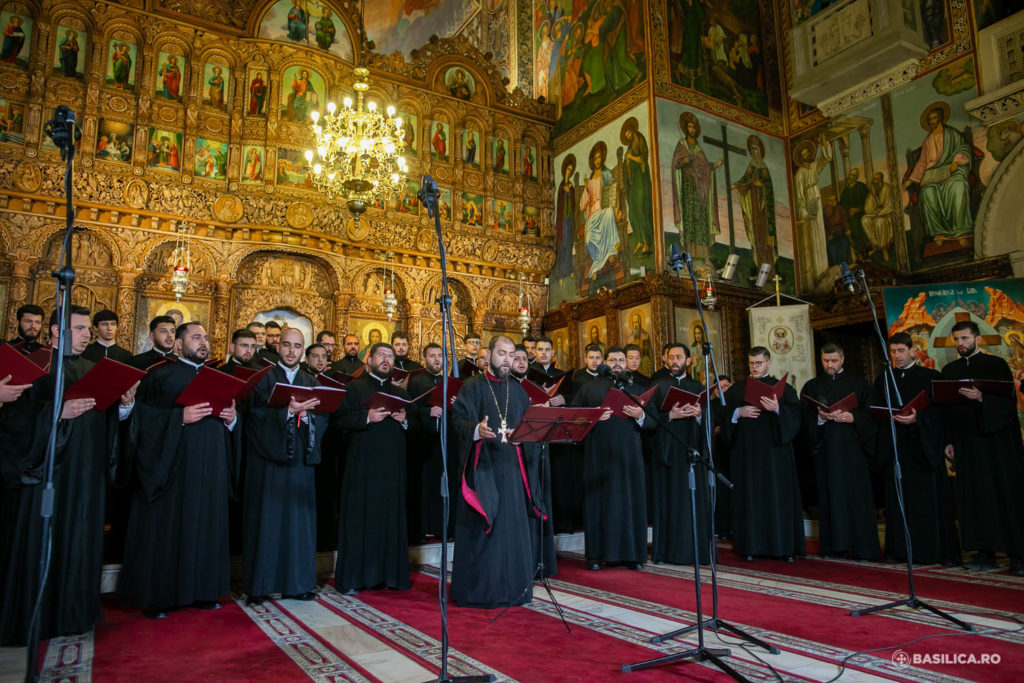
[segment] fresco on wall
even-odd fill
[[[53,71],[68,77],[83,78],[89,41],[88,31],[63,25],[57,25],[56,30]]]
[[[400,213],[410,215],[419,215],[420,203],[417,195],[419,188],[419,184],[412,181],[406,181],[406,186],[395,195],[395,210]]]
[[[513,210],[511,203],[505,200],[501,199],[492,198],[491,202],[490,225],[491,229],[497,231],[509,232],[512,230]]]
[[[147,164],[150,168],[173,172],[180,172],[181,165],[182,133],[167,131],[154,128],[150,128]]]
[[[243,164],[241,176],[241,182],[244,184],[263,184],[265,177],[265,165],[266,155],[265,148],[261,146],[248,145],[244,145],[242,149],[242,154]]]
[[[556,106],[555,135],[571,129],[644,80],[646,69],[644,3],[627,0],[549,0],[534,2],[534,97],[544,97]]]
[[[303,151],[279,148],[276,165],[276,185],[289,186],[302,189],[313,189],[313,184],[309,174],[310,168]]]
[[[634,279],[629,269],[644,267],[651,269],[654,264],[654,239],[651,158],[648,142],[649,117],[647,105],[642,103],[596,133],[582,140],[555,158],[554,167],[558,173],[556,180],[556,261],[551,273],[550,298],[552,307],[563,301],[590,296],[603,286],[613,288]]]
[[[194,172],[196,177],[222,181],[226,181],[226,170],[228,151],[228,144],[225,142],[196,138],[196,152],[194,162]]]
[[[155,92],[156,96],[175,101],[181,102],[185,86],[184,75],[187,71],[187,60],[184,56],[176,55],[161,51],[158,55],[155,82]]]
[[[378,0],[366,4],[364,19],[367,37],[374,42],[378,53],[387,55],[397,51],[408,56],[411,51],[426,44],[431,36],[450,37],[462,30],[480,11],[480,0],[434,0],[424,1],[394,0]]]
[[[674,102],[658,100],[659,159],[661,166],[659,194],[662,208],[662,223],[666,254],[674,244],[691,254],[697,270],[707,270],[709,261],[717,271],[723,268],[730,253],[740,257],[733,282],[750,285],[756,278],[760,264],[767,262],[782,279],[781,289],[794,292],[792,221],[787,188],[785,147],[782,141]]]
[[[24,110],[23,105],[13,103],[4,98],[0,98],[0,142],[20,145],[24,143],[23,132]]]
[[[655,364],[655,352],[651,336],[653,327],[652,312],[650,301],[619,312],[620,324],[620,346],[635,344],[641,348],[641,362],[639,371],[649,378],[657,368]]]
[[[439,188],[438,205],[439,214],[442,221],[450,221],[452,217],[452,192],[450,188],[443,187]]]
[[[607,346],[608,341],[607,318],[603,314],[602,316],[580,321],[578,331],[579,331],[580,347],[579,349],[581,362],[585,357],[585,349],[588,344],[597,344],[603,352]]]
[[[4,26],[2,44],[0,44],[0,62],[17,65],[23,68],[28,68],[31,51],[31,43],[33,22],[30,16],[6,11],[0,12],[0,25]]]
[[[413,156],[418,154],[419,147],[418,142],[418,117],[414,114],[401,114],[403,121],[402,126],[405,148],[405,154],[408,156]]]
[[[460,220],[465,226],[482,227],[483,223],[483,197],[478,194],[472,194],[463,192],[460,197],[461,209]]]
[[[102,119],[98,123],[96,158],[107,161],[126,164],[130,163],[134,138],[134,125],[127,123]]]
[[[523,145],[521,155],[521,165],[520,169],[523,176],[527,179],[537,180],[537,163],[538,155],[536,146],[530,145]]]
[[[457,67],[451,67],[445,72],[444,79],[445,86],[453,97],[463,100],[470,100],[476,91],[476,85],[475,80],[470,72],[463,68]]]
[[[352,62],[354,58],[353,47],[347,29],[330,6],[320,0],[280,0],[267,11],[260,24],[258,35],[263,38],[304,45],[325,50],[346,61]]]
[[[674,84],[694,90],[763,116],[768,115],[769,105],[765,89],[764,57],[762,53],[762,0],[733,0],[727,3],[714,3],[707,0],[667,0],[666,7],[670,77]]]
[[[463,134],[462,148],[463,150],[463,160],[466,165],[470,165],[476,167],[480,167],[480,158],[481,154],[480,147],[480,136],[478,132],[470,129],[464,129]]]
[[[314,110],[318,110],[326,103],[324,79],[319,73],[303,66],[290,66],[283,71],[281,82],[280,109],[282,120],[300,123],[306,123],[311,121],[310,113]]]
[[[433,121],[431,126],[430,135],[430,158],[434,161],[443,161],[447,162],[449,159],[449,125],[443,122]]]
[[[268,109],[269,93],[269,84],[265,78],[266,72],[260,69],[254,69],[249,72],[248,76],[246,114],[252,117],[266,117]]]
[[[556,367],[563,369],[567,369],[571,367],[571,361],[568,346],[568,328],[560,328],[555,330],[546,331],[545,334],[551,338],[554,354],[554,359]]]
[[[215,64],[207,63],[204,69],[202,96],[202,103],[222,111],[226,110],[229,97],[230,71],[228,67]]]
[[[497,137],[492,139],[492,160],[494,171],[498,173],[509,174],[509,162],[508,158],[509,144],[505,138]]]
[[[135,78],[137,61],[137,46],[129,42],[114,40],[109,40],[108,59],[106,67],[106,85],[119,89],[132,91],[135,87]]]
[[[704,331],[697,309],[680,306],[675,306],[674,311],[674,340],[687,346],[690,352],[691,364],[691,376],[706,386],[705,357],[703,349],[704,339]],[[709,332],[716,365],[721,374],[728,374],[728,369],[723,365],[724,351],[724,345],[721,340],[721,311],[705,311],[705,317]]]

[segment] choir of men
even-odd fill
[[[528,338],[522,346],[500,334],[484,350],[478,335],[467,334],[460,359],[481,367],[450,403],[448,457],[451,516],[446,530],[441,517],[441,408],[432,392],[443,380],[441,346],[429,342],[412,361],[406,333],[361,352],[359,336],[342,336],[342,358],[332,363],[337,335],[322,330],[310,346],[300,331],[271,322],[251,324],[232,333],[229,358],[217,369],[239,377],[272,366],[239,405],[178,404],[177,399],[210,359],[209,337],[201,324],[159,316],[149,322],[149,349],[133,357],[115,343],[119,320],[111,310],[95,313],[90,344],[89,310],[71,310],[71,356],[65,359],[70,385],[100,358],[119,359],[147,373],[107,411],[92,410],[91,399],[68,400],[61,415],[53,564],[44,595],[41,625],[44,637],[88,630],[100,615],[98,595],[106,488],[113,474],[131,505],[106,509],[113,529],[128,527],[118,591],[122,600],[156,619],[187,606],[214,610],[229,592],[229,537],[241,536],[243,587],[250,606],[275,595],[308,600],[316,597],[315,551],[336,548],[335,587],[343,592],[411,586],[407,545],[448,534],[456,540],[451,596],[462,607],[497,607],[528,603],[539,566],[555,574],[553,532],[583,529],[587,566],[642,568],[648,558],[647,525],[653,525],[653,563],[706,563],[714,553],[706,463],[712,449],[736,487],[719,501],[719,522],[728,522],[735,552],[749,561],[764,556],[790,561],[805,553],[803,517],[793,446],[801,432],[812,451],[820,503],[819,553],[870,560],[880,556],[869,471],[873,459],[886,473],[886,560],[907,558],[899,500],[903,501],[916,562],[960,564],[960,539],[975,569],[995,567],[996,553],[1009,555],[1011,572],[1024,575],[1024,451],[1014,398],[987,385],[960,387],[961,403],[931,403],[894,417],[903,488],[897,492],[890,427],[867,409],[884,403],[886,375],[870,384],[844,368],[845,351],[834,343],[821,347],[821,375],[805,383],[801,395],[772,375],[770,350],[756,346],[748,352],[748,379],[731,384],[723,377],[726,406],[689,401],[706,389],[691,377],[690,349],[683,343],[664,344],[660,368],[650,379],[641,373],[642,348],[587,345],[582,369],[556,368],[550,337]],[[0,620],[0,644],[24,642],[38,574],[34,553],[40,498],[39,470],[52,422],[53,370],[29,386],[0,380],[0,590],[6,607]],[[543,447],[508,439],[531,403],[525,381],[565,377],[546,403],[551,406],[603,407],[613,387],[635,397],[652,385],[657,389],[645,409],[627,402],[616,414],[606,408],[583,445]],[[938,372],[916,365],[912,338],[900,332],[888,340],[896,384],[888,387],[898,405],[932,393],[934,379],[1012,380],[1006,361],[978,350],[980,332],[973,322],[959,322],[951,335],[959,358]],[[341,407],[331,415],[320,411],[317,398],[270,402],[276,386],[315,387],[324,376],[347,381]],[[42,310],[28,305],[18,310],[18,337],[10,341],[25,353],[39,348]],[[957,504],[954,508],[947,461],[956,469]],[[235,525],[229,522],[229,499],[240,501]],[[49,336],[56,346],[59,331],[53,319]],[[696,544],[691,496],[696,496]]]

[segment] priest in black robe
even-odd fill
[[[546,515],[538,505],[541,496],[534,496],[536,483],[529,474],[537,469],[529,463],[537,457],[536,444],[512,444],[508,438],[530,405],[528,395],[518,384],[509,380],[514,343],[508,336],[501,335],[491,338],[489,369],[466,380],[455,402],[454,421],[461,440],[468,448],[462,473],[460,493],[456,511],[455,545],[450,598],[462,607],[490,608],[524,604],[532,600],[532,580],[535,570],[528,515]]]
[[[959,519],[963,549],[976,552],[968,567],[979,569],[995,567],[995,553],[1004,552],[1009,556],[1011,573],[1024,576],[1024,452],[1015,396],[1011,390],[1007,395],[985,392],[972,386],[958,390],[967,401],[946,404],[943,421],[946,429],[946,456],[953,460],[956,471]],[[952,329],[952,338],[959,357],[941,370],[943,380],[983,379],[1013,382],[1012,374],[1005,360],[997,356],[982,353],[978,345],[980,333],[977,323],[967,320],[955,324]]]
[[[306,387],[317,386],[316,378],[299,368],[304,351],[304,337],[299,329],[287,328],[282,331],[278,347],[279,362],[257,384],[252,393],[246,429],[248,459],[244,489],[243,556],[243,587],[249,605],[261,604],[268,594],[281,593],[283,598],[311,600],[316,598],[316,501],[314,468],[320,461],[320,444],[328,419],[326,415],[314,412],[320,402],[316,398],[303,402],[292,398],[287,406],[269,407],[268,402],[278,384]]]
[[[393,412],[381,407],[368,410],[363,404],[375,394],[383,393],[409,399],[408,392],[390,382],[395,352],[389,343],[376,343],[367,352],[366,371],[347,384],[344,402],[336,417],[337,425],[348,432],[349,442],[341,494],[338,551],[334,585],[340,592],[353,594],[361,589],[383,587],[405,590],[411,587],[408,562],[406,502],[406,432],[413,417],[404,409]]]
[[[360,342],[359,337],[350,333],[343,338],[343,354],[342,358],[332,364],[331,371],[351,375],[364,366],[363,361],[359,359]]]
[[[16,313],[18,332],[16,336],[5,343],[17,346],[25,353],[31,353],[43,347],[38,339],[43,327],[44,310],[36,304],[26,304],[19,307]]]
[[[90,631],[102,617],[99,590],[102,567],[104,499],[109,474],[116,465],[118,421],[129,417],[134,401],[135,386],[107,411],[95,411],[95,399],[88,398],[65,400],[57,430],[53,486],[56,495],[51,528],[51,557],[40,614],[40,639]],[[39,565],[43,521],[40,512],[44,494],[45,460],[51,428],[57,364],[62,357],[55,354],[50,373],[34,385],[36,413],[22,428],[32,437],[18,476],[21,486],[10,527],[5,531],[0,552],[1,576],[0,589],[0,645],[25,645],[39,584]],[[62,359],[65,364],[64,387],[72,385],[94,365],[80,356],[89,342],[89,310],[73,305],[69,321],[71,356]],[[55,349],[59,338],[59,325],[54,315],[50,327]]]
[[[236,367],[242,367],[249,370],[260,370],[264,366],[255,361],[256,343],[256,334],[246,328],[242,328],[235,331],[232,335],[229,351],[230,355],[224,363],[217,367],[219,371],[233,375]]]
[[[441,406],[431,405],[429,395],[417,401],[415,408],[416,413],[415,428],[410,433],[407,447],[408,459],[414,471],[407,482],[409,487],[417,486],[418,491],[408,497],[409,502],[418,506],[416,511],[410,514],[410,525],[414,517],[419,525],[417,530],[420,535],[429,535],[440,538],[443,532],[441,484],[442,474],[442,453],[440,435]],[[434,342],[423,348],[422,356],[426,371],[410,378],[407,392],[412,396],[419,396],[441,384],[442,378],[442,347]],[[449,513],[448,534],[453,528],[455,495],[458,479],[458,462],[456,441],[452,424],[452,407],[448,408],[448,439]],[[414,532],[410,527],[410,539]]]
[[[672,387],[699,396],[705,388],[687,374],[692,362],[688,346],[674,342],[667,350],[669,376],[654,381],[658,389],[649,406],[649,411],[655,411],[663,426],[657,428],[651,440],[653,463],[652,559],[655,564],[694,564],[693,513],[689,483],[690,453],[695,450],[707,455],[706,439],[702,404],[687,404],[676,401],[665,411],[661,410]],[[697,550],[701,564],[708,564],[711,549],[710,508],[707,469],[703,462],[694,465],[697,524]]]
[[[642,451],[641,430],[651,428],[653,422],[639,405],[628,404],[623,407],[624,418],[614,415],[612,410],[606,409],[600,420],[584,439],[584,529],[586,562],[590,570],[599,570],[603,564],[620,564],[632,569],[641,569],[647,557],[647,510]],[[632,395],[643,394],[643,387],[626,383],[625,351],[620,347],[610,346],[606,357],[611,377],[601,376],[585,384],[573,397],[572,406],[593,408],[600,407],[615,384],[622,391]]]
[[[392,334],[391,342],[395,350],[395,362],[394,367],[399,370],[410,371],[421,369],[425,366],[409,358],[408,359],[409,347],[409,342],[407,334],[401,331],[397,331]]]
[[[801,396],[830,407],[853,393],[857,405],[848,410],[825,410],[809,401],[805,402],[804,426],[814,459],[819,503],[819,551],[822,556],[844,557],[848,554],[859,560],[878,560],[881,555],[869,464],[877,431],[875,421],[866,408],[870,388],[866,381],[844,369],[845,354],[840,344],[828,343],[821,347],[820,358],[824,374],[805,382]]]
[[[573,443],[555,443],[548,446],[548,460],[550,473],[549,484],[546,488],[550,497],[550,516],[554,532],[560,533],[571,533],[582,528],[582,482],[577,479],[577,474],[573,466],[573,455],[578,447]],[[536,360],[529,365],[529,370],[538,371],[555,380],[565,375],[565,371],[555,367],[553,341],[547,335],[536,338]],[[556,393],[549,401],[550,407],[560,407],[566,405],[567,399],[571,397],[571,376],[566,376]]]
[[[119,325],[119,318],[115,312],[106,309],[97,312],[93,317],[93,327],[95,334],[95,341],[88,345],[82,355],[85,359],[96,362],[103,358],[108,358],[121,363],[130,364],[132,357],[131,352],[117,344],[116,337]]]
[[[953,496],[944,455],[944,429],[941,406],[931,404],[932,381],[941,378],[940,372],[915,364],[914,340],[904,331],[891,336],[887,343],[896,385],[888,387],[895,410],[912,401],[923,391],[929,398],[929,405],[921,411],[911,411],[907,416],[893,415],[902,481],[902,494],[915,564],[961,565],[961,554],[953,507]],[[906,541],[894,474],[892,431],[887,420],[879,420],[876,459],[882,468],[885,485],[885,558],[891,561],[904,561],[907,557]],[[886,406],[885,389],[886,374],[881,374],[875,381],[868,401],[870,406]]]
[[[202,609],[219,609],[219,599],[229,593],[228,502],[236,483],[241,430],[234,403],[215,415],[207,402],[182,407],[175,400],[200,371],[209,354],[209,337],[201,324],[192,322],[181,325],[175,334],[181,345],[182,357],[147,374],[140,385],[131,423],[138,486],[133,503],[119,585],[122,602],[141,608],[148,617],[161,618],[172,608],[193,605]]]
[[[805,539],[801,501],[793,454],[792,443],[800,431],[802,410],[795,390],[787,384],[780,400],[770,397],[761,398],[760,405],[750,405],[744,400],[747,380],[735,383],[726,394],[729,422],[724,425],[730,444],[733,510],[733,539],[735,552],[751,562],[758,555],[793,561],[794,556],[805,554]],[[774,387],[780,379],[770,376],[771,356],[768,348],[757,346],[748,351],[749,376]]]
[[[173,352],[175,344],[175,319],[169,316],[163,315],[154,317],[149,324],[149,337],[153,347],[148,350],[132,357],[129,364],[138,369],[146,370],[155,364],[166,359],[173,360],[177,357]]]

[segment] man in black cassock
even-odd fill
[[[549,485],[545,488],[550,500],[549,514],[554,531],[558,533],[571,533],[582,527],[582,507],[581,482],[577,480],[573,467],[573,455],[577,448],[575,444],[563,443],[553,443],[548,446],[548,457],[550,474]],[[552,340],[546,336],[536,337],[536,360],[529,365],[530,369],[539,371],[556,381],[566,373],[556,367]],[[555,396],[550,399],[548,405],[552,407],[563,407],[571,395],[571,373],[562,382]]]
[[[257,345],[255,333],[247,328],[242,328],[235,331],[232,335],[230,347],[230,355],[226,361],[216,368],[220,371],[233,376],[236,367],[241,367],[251,370],[257,370],[262,369],[262,365],[255,362],[254,357]]]
[[[606,409],[599,421],[584,439],[584,529],[586,562],[590,570],[599,570],[603,564],[620,564],[631,569],[642,569],[647,555],[647,508],[642,453],[641,430],[651,427],[652,422],[640,405],[628,404],[622,409],[627,418],[616,417],[611,409]],[[620,347],[608,347],[606,358],[614,379],[602,375],[586,383],[573,397],[572,406],[593,408],[600,407],[614,385],[633,396],[643,393],[642,387],[626,383],[625,351]]]
[[[359,356],[360,343],[358,335],[349,334],[344,337],[343,342],[343,354],[342,358],[332,364],[331,371],[351,375],[364,365]]]
[[[116,336],[119,324],[119,319],[116,313],[110,310],[102,310],[93,315],[93,327],[95,331],[96,339],[88,345],[82,355],[85,359],[96,362],[105,357],[121,363],[130,364],[132,357],[131,352],[116,343]]]
[[[983,569],[996,567],[995,553],[1004,552],[1009,556],[1011,573],[1024,576],[1024,449],[1014,395],[1004,396],[984,392],[972,386],[958,391],[968,401],[946,404],[944,412],[946,455],[955,464],[961,536],[964,550],[976,551],[968,568]],[[942,380],[981,379],[1013,381],[1012,374],[1005,360],[999,357],[982,353],[978,345],[980,330],[975,322],[968,320],[954,324],[951,336],[959,357],[941,370]]]
[[[464,337],[464,355],[459,364],[468,361],[476,365],[482,346],[482,342],[479,335],[471,332]]]
[[[855,394],[857,406],[850,410],[825,410],[809,402],[805,404],[804,426],[815,463],[819,506],[819,552],[824,557],[845,557],[848,553],[858,560],[877,560],[881,556],[869,463],[876,434],[876,422],[867,409],[869,386],[866,381],[844,370],[845,355],[841,345],[828,343],[821,347],[820,358],[825,374],[805,382],[801,395],[827,405],[835,404],[850,394]]]
[[[410,371],[423,368],[424,366],[417,362],[408,358],[409,346],[409,342],[407,334],[403,332],[397,331],[392,334],[391,342],[395,350],[395,361],[394,368],[401,370]]]
[[[315,377],[329,368],[330,364],[329,356],[325,347],[318,342],[307,347],[305,351],[305,361],[300,364],[300,368]]]
[[[367,409],[363,404],[378,392],[409,399],[408,392],[390,382],[395,352],[389,343],[378,343],[369,348],[366,359],[366,371],[347,384],[344,402],[336,417],[337,425],[348,432],[349,442],[341,493],[338,552],[334,586],[342,593],[353,594],[361,589],[382,586],[403,590],[411,588],[408,561],[405,481],[406,431],[409,427],[407,411],[390,412],[384,408]]]
[[[456,512],[455,544],[451,590],[452,601],[463,607],[491,608],[528,603],[532,598],[532,579],[535,569],[528,515],[545,515],[534,495],[536,487],[531,475],[535,470],[530,461],[537,459],[536,444],[512,444],[507,439],[529,406],[529,398],[521,386],[509,379],[514,343],[508,336],[498,335],[490,340],[490,369],[466,380],[455,402],[454,422],[462,443],[468,445]]]
[[[441,407],[431,405],[429,395],[422,398],[415,404],[416,420],[407,442],[407,456],[409,465],[408,490],[407,500],[410,507],[417,506],[408,513],[410,543],[426,534],[440,538],[443,526],[441,489],[442,455],[440,436]],[[434,342],[424,347],[422,355],[426,371],[410,378],[407,392],[412,396],[420,396],[442,383],[442,347]],[[448,463],[450,502],[454,499],[458,477],[456,449],[456,442],[451,421],[452,412],[449,406],[448,415]],[[449,533],[454,519],[454,505],[449,509]]]
[[[280,352],[279,348],[282,331],[281,325],[273,320],[265,322],[265,349],[272,354],[279,356]]]
[[[200,371],[209,354],[209,337],[201,324],[192,322],[180,325],[175,334],[181,345],[181,357],[148,373],[140,385],[131,424],[138,486],[132,506],[119,588],[122,601],[142,609],[150,618],[163,618],[171,608],[193,605],[203,610],[220,608],[218,600],[229,592],[228,501],[236,485],[242,429],[233,403],[215,416],[208,402],[182,407],[175,400]]]
[[[627,344],[624,348],[626,356],[626,368],[627,382],[631,384],[636,384],[642,387],[649,387],[651,383],[651,378],[646,376],[640,371],[640,367],[642,360],[642,351],[639,345],[635,344]]]
[[[523,337],[522,345],[526,351],[528,364],[536,361],[536,338],[529,335]]]
[[[652,374],[651,381],[671,376],[671,373],[667,354],[672,343],[670,342],[663,345],[661,351],[661,367]]]
[[[731,476],[729,448],[727,439],[723,431],[722,425],[730,422],[726,407],[719,398],[718,389],[720,385],[723,396],[733,384],[729,375],[719,374],[717,383],[710,384],[712,416],[714,421],[712,440],[714,467],[728,480]],[[720,539],[731,539],[732,511],[732,492],[726,486],[717,486],[714,514],[715,529],[716,537]]]
[[[669,376],[654,381],[658,388],[648,410],[656,411],[664,427],[657,427],[651,440],[653,459],[653,494],[655,499],[652,512],[652,559],[655,563],[694,564],[692,504],[689,486],[689,453],[691,449],[707,453],[702,403],[688,405],[675,402],[668,412],[660,410],[672,386],[699,396],[705,387],[689,376],[688,371],[692,361],[688,347],[681,343],[672,343],[667,351]],[[694,467],[699,557],[702,564],[708,563],[710,546],[709,502],[706,466],[698,462]]]
[[[791,443],[800,431],[802,410],[795,390],[787,384],[781,400],[765,396],[756,407],[744,401],[747,380],[735,383],[726,394],[729,421],[725,426],[730,445],[733,510],[733,539],[735,552],[752,562],[755,556],[778,557],[792,563],[794,556],[805,554],[805,540],[800,496]],[[772,386],[780,380],[770,375],[771,357],[768,348],[757,346],[748,351],[749,376]]]
[[[278,357],[273,347],[269,344],[268,333],[268,326],[261,322],[252,321],[246,327],[256,335],[256,349],[253,358],[253,362],[260,366],[265,366],[264,359],[269,363],[273,364],[278,361]]]
[[[127,419],[132,411],[135,390],[133,386],[116,405],[104,412],[94,410],[96,400],[89,398],[65,400],[58,427],[54,469],[55,504],[52,521],[52,555],[40,616],[40,639],[90,631],[102,617],[99,589],[102,566],[104,499],[108,478],[117,464],[115,457],[119,419]],[[0,645],[23,645],[27,641],[29,624],[38,590],[44,468],[51,425],[58,355],[54,356],[51,373],[34,385],[36,415],[21,427],[32,439],[17,477],[21,486],[18,504],[0,549],[0,578],[0,605]],[[70,310],[71,356],[65,359],[65,386],[70,386],[94,365],[80,356],[89,342],[89,310],[75,305]],[[56,349],[59,336],[59,322],[54,311],[49,331]]]
[[[299,329],[287,328],[282,331],[278,346],[279,362],[254,387],[247,417],[247,461],[244,492],[243,553],[243,587],[249,605],[259,605],[269,594],[279,593],[286,599],[313,600],[316,596],[316,505],[314,467],[320,462],[320,442],[327,423],[327,415],[312,412],[319,404],[319,398],[301,402],[292,398],[287,406],[272,408],[267,404],[277,384],[311,387],[317,385],[316,378],[298,367],[304,351],[304,337]]]
[[[961,565],[961,554],[953,507],[952,490],[947,473],[944,452],[944,429],[941,406],[929,404],[925,409],[904,416],[894,415],[895,427],[902,479],[902,491],[915,564]],[[942,378],[939,372],[916,364],[913,338],[908,334],[900,331],[888,339],[888,349],[896,384],[889,387],[894,409],[911,402],[923,390],[930,400],[933,380]],[[886,419],[878,422],[876,459],[882,466],[885,488],[885,558],[891,561],[907,559],[906,542],[894,475],[893,451],[891,429]],[[869,406],[886,406],[884,383],[887,377],[884,373],[875,380],[869,399]]]
[[[42,330],[44,312],[42,308],[33,304],[27,304],[20,307],[15,314],[18,326],[18,332],[16,336],[6,342],[7,344],[18,345],[24,353],[31,353],[43,347],[39,340],[39,336]]]
[[[175,341],[175,322],[172,317],[164,315],[154,317],[149,324],[149,334],[152,345],[151,349],[132,357],[129,364],[138,369],[145,370],[157,363],[166,359],[173,359],[177,358],[173,352]]]

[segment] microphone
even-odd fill
[[[669,268],[677,273],[677,276],[683,268],[683,264],[685,257],[685,253],[679,251],[677,244],[673,242],[671,245],[671,254],[668,260]]]
[[[855,277],[848,265],[844,260],[841,264],[841,276],[835,281],[842,284],[847,287],[852,294],[856,291],[856,282]]]
[[[428,217],[433,218],[437,209],[438,187],[436,183],[430,175],[423,175],[421,182],[421,188],[417,194],[420,203],[426,207],[428,212]]]
[[[75,142],[81,139],[81,131],[76,127],[75,112],[65,105],[58,105],[55,110],[53,118],[44,125],[44,132],[53,142],[60,151],[62,160],[66,160],[69,152],[73,147]]]

